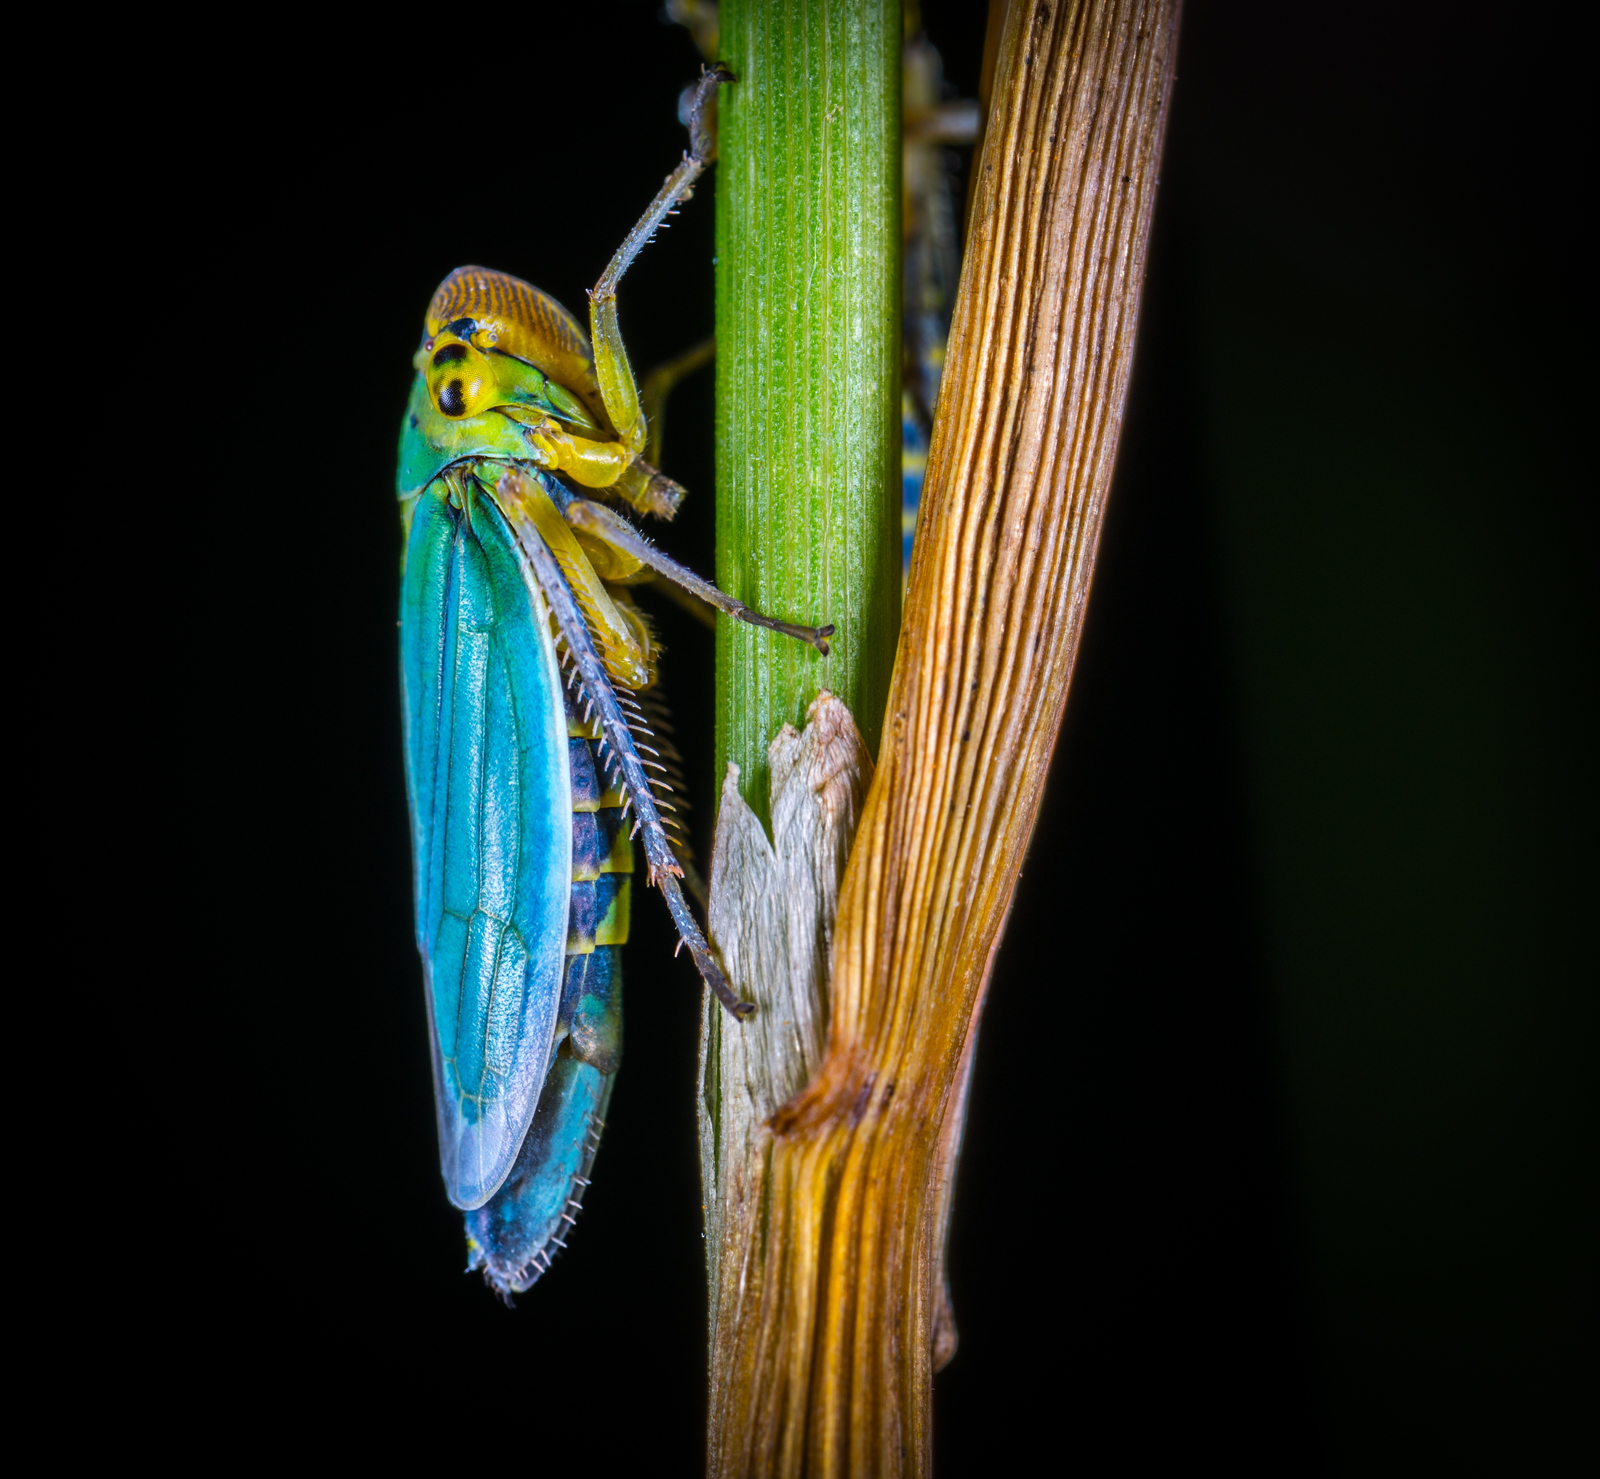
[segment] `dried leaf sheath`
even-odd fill
[[[807,1088],[775,1117],[759,1168],[760,1198],[744,1214],[738,1281],[723,1276],[712,1357],[711,1473],[925,1473],[929,1470],[931,1369],[938,1299],[939,1133],[983,977],[1028,842],[1076,651],[1125,395],[1176,40],[1178,6],[1153,3],[1013,4],[1003,38],[964,275],[952,333],[880,758],[842,887],[835,931],[826,1058]]]
[[[825,690],[810,706],[803,734],[786,724],[769,748],[773,841],[739,792],[737,766],[728,766],[716,828],[708,926],[736,990],[758,1007],[754,1017],[736,1027],[707,994],[703,1005],[699,1116],[703,1180],[707,1201],[707,1256],[713,1333],[724,1286],[736,1301],[750,1253],[743,1213],[760,1203],[771,1114],[802,1089],[822,1062],[825,1042],[827,972],[840,882],[872,772],[871,760],[847,708]],[[725,1267],[721,1257],[726,1239],[731,1255]]]

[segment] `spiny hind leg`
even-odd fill
[[[563,666],[572,668],[570,680],[581,685],[585,702],[585,719],[597,719],[601,734],[598,750],[609,775],[617,776],[626,794],[624,816],[631,805],[642,834],[650,882],[662,889],[683,945],[687,946],[704,981],[728,1010],[737,1017],[749,1016],[755,1006],[740,1000],[730,986],[685,901],[679,881],[685,871],[674,855],[659,809],[671,805],[656,796],[636,744],[635,725],[643,723],[643,713],[632,693],[612,682],[591,639],[588,626],[552,552],[523,508],[511,503],[506,510],[528,563],[527,570],[556,622],[564,648]]]

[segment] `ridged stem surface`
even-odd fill
[[[826,687],[848,706],[872,752],[877,749],[899,618],[900,7],[896,0],[724,0],[719,50],[739,79],[721,90],[716,236],[718,583],[746,603],[783,620],[837,626],[828,658],[791,639],[735,622],[719,621],[717,643],[717,783],[733,760],[745,798],[765,821],[769,803],[768,747],[785,721],[801,727],[809,703]]]

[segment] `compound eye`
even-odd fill
[[[501,397],[493,366],[488,358],[470,345],[441,335],[435,338],[436,347],[424,363],[430,394],[440,413],[449,418],[473,417],[481,414],[499,402]]]

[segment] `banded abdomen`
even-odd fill
[[[495,1196],[483,1207],[466,1214],[470,1268],[478,1268],[504,1298],[527,1290],[544,1272],[572,1226],[588,1182],[621,1049],[622,1021],[621,947],[628,938],[633,853],[623,813],[620,783],[607,784],[593,731],[567,695],[568,746],[572,796],[572,876],[564,983],[556,1031],[557,1046],[536,1112],[511,1173]]]

